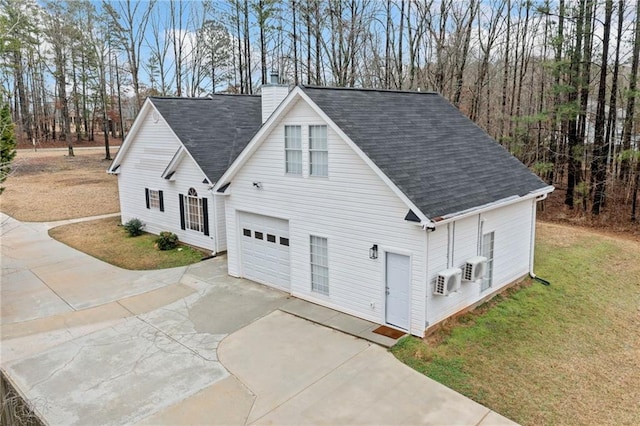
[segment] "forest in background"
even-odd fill
[[[619,221],[636,221],[640,165],[637,101],[640,52],[640,2],[619,0],[311,0],[127,1],[0,0],[0,102],[9,104],[19,141],[64,140],[72,156],[74,142],[104,138],[107,158],[109,138],[124,136],[146,96],[206,96],[213,93],[257,93],[274,70],[289,84],[437,91],[562,194],[565,209],[573,214]]]

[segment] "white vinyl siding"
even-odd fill
[[[328,157],[327,134],[327,125],[311,125],[309,128],[309,154],[310,176],[320,176],[324,177],[328,176]]]
[[[426,315],[429,325],[433,325],[479,301],[505,286],[527,275],[529,266],[531,226],[532,199],[521,202],[462,219],[437,228],[434,232],[427,233],[428,243],[428,289]],[[493,234],[494,241],[490,266],[491,274],[491,290],[482,291],[484,282],[463,282],[458,292],[448,297],[433,295],[432,286],[439,272],[450,267],[462,268],[466,260],[479,254],[486,256],[483,250],[483,235]]]
[[[130,219],[137,218],[145,223],[145,231],[156,235],[163,231],[170,231],[179,236],[179,241],[213,251],[216,251],[215,232],[208,236],[203,233],[181,228],[179,194],[185,194],[190,187],[196,189],[201,198],[208,198],[210,213],[215,201],[208,190],[208,184],[202,184],[205,176],[195,162],[187,155],[176,165],[176,172],[171,181],[162,178],[161,176],[181,144],[162,117],[155,123],[152,116],[153,107],[142,109],[136,121],[139,125],[127,150],[120,163],[118,179],[118,189],[122,222],[126,223]],[[145,188],[162,191],[164,211],[148,208],[144,200]],[[211,223],[210,230],[221,229]],[[218,220],[224,221],[224,215],[219,215]],[[224,231],[224,222],[221,227]],[[214,215],[210,214],[210,220]]]
[[[327,168],[330,179],[292,179],[286,175],[283,155],[284,125],[301,125],[303,153],[308,151],[310,125],[327,125],[303,100],[299,101],[281,121],[275,125],[271,133],[232,179],[232,191],[225,203],[227,211],[227,241],[229,274],[237,276],[241,273],[238,255],[238,215],[243,212],[286,218],[289,222],[289,232],[291,260],[291,293],[295,296],[372,321],[384,323],[384,255],[375,260],[369,259],[369,247],[377,243],[380,251],[388,249],[397,252],[411,254],[412,279],[411,284],[412,311],[410,320],[412,332],[419,335],[424,331],[425,275],[426,260],[425,249],[425,232],[418,226],[403,220],[409,209],[359,156],[340,137],[331,127],[327,126],[327,147],[331,155]],[[310,235],[326,237],[329,244],[330,288],[328,297],[311,290]],[[256,180],[265,182],[263,190],[257,191],[253,185]],[[308,160],[303,163],[303,176],[309,176]]]
[[[311,276],[311,290],[324,295],[329,295],[329,281],[328,258],[328,248],[327,239],[325,238],[311,235],[310,238],[310,254]]]
[[[215,224],[215,238],[217,242],[217,246],[216,248],[218,252],[227,251],[227,238],[225,226],[226,226],[225,215],[225,196],[216,194],[213,198],[214,202],[214,206],[215,218],[213,219]]]
[[[302,145],[301,126],[285,126],[285,169],[287,174],[302,175]]]

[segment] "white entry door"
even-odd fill
[[[242,273],[243,277],[290,292],[290,276],[289,237],[288,220],[247,213],[240,213],[240,230]]]
[[[410,257],[394,253],[386,252],[386,323],[408,331],[409,324],[409,313],[410,307],[409,298],[411,277],[410,266]]]

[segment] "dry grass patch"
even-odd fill
[[[117,177],[105,173],[110,161],[104,161],[104,152],[99,149],[91,150],[76,150],[76,157],[68,157],[64,151],[43,151],[35,152],[19,151],[12,167],[14,173],[4,182],[5,190],[0,197],[0,210],[5,213],[21,221],[31,221],[35,222],[52,221],[119,212]]]
[[[529,281],[521,287],[496,298],[481,309],[461,317],[456,324],[428,343],[418,339],[406,339],[393,349],[395,355],[410,366],[504,415],[522,424],[640,424],[640,314],[640,243],[558,225],[540,224],[536,252],[537,274],[553,283],[549,288]]]
[[[183,266],[196,263],[209,253],[188,246],[180,245],[177,249],[161,251],[154,247],[157,236],[145,233],[136,237],[129,237],[124,229],[120,224],[120,216],[92,221],[83,222],[57,227],[50,230],[49,235],[53,238],[92,256],[109,263],[129,270],[142,270],[159,269]]]

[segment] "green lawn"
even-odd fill
[[[66,244],[101,260],[126,269],[138,270],[161,269],[189,265],[199,261],[209,253],[183,245],[173,250],[160,251],[155,246],[156,235],[145,233],[136,237],[129,237],[124,229],[120,224],[120,217],[110,218],[61,226],[50,230],[50,236]]]
[[[411,367],[522,424],[640,424],[640,287],[640,243],[603,236],[578,229],[540,223],[536,253],[536,273],[552,283],[549,288],[536,282],[527,282],[519,289],[506,292],[474,312],[461,317],[456,325],[426,341],[414,338],[405,339],[393,348],[393,353]]]

